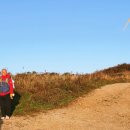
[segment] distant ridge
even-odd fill
[[[122,64],[120,64],[116,66],[112,67],[111,67],[107,69],[102,70],[103,73],[108,74],[113,74],[122,73],[128,71],[130,71],[130,64],[124,63]]]

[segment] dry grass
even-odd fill
[[[77,74],[71,74],[67,73],[62,75],[55,73],[47,73],[39,74],[32,72],[34,73],[28,73],[18,74],[14,77],[15,79],[16,92],[20,94],[21,96],[20,102],[16,109],[14,114],[22,114],[37,111],[46,110],[64,106],[76,98],[85,94],[86,94],[96,88],[98,88],[104,85],[109,84],[123,82],[129,82],[130,80],[130,73],[128,65],[125,70],[121,71],[116,71],[115,72],[116,68],[123,70],[118,66],[112,69],[110,68],[107,70],[97,72],[90,74],[83,74],[85,75]]]

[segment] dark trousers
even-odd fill
[[[0,96],[0,101],[1,113],[4,118],[7,114],[7,116],[11,116],[11,103],[10,94],[8,94],[4,96]]]

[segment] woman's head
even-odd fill
[[[1,74],[4,76],[8,75],[7,74],[7,70],[6,69],[2,69]]]

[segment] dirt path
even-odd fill
[[[68,106],[68,107],[60,109],[50,111],[47,113],[42,113],[36,116],[32,117],[28,116],[29,117],[13,117],[8,121],[4,121],[1,127],[1,130],[130,130],[130,83],[125,83],[127,84],[120,84],[108,85],[94,91],[88,95],[85,96],[78,99]]]

